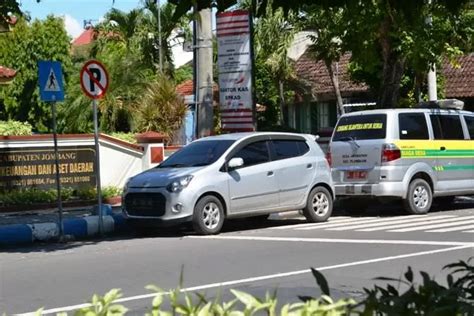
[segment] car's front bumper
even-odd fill
[[[123,195],[122,211],[125,218],[136,223],[141,222],[150,224],[154,226],[168,226],[185,222],[191,221],[195,202],[195,196],[193,191],[186,189],[178,193],[170,193],[164,188],[129,188]]]

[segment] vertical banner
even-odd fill
[[[222,130],[226,132],[236,132],[255,131],[254,112],[253,87],[252,72],[252,61],[250,17],[249,12],[245,10],[236,10],[236,11],[217,13],[218,66],[219,80],[220,109]]]

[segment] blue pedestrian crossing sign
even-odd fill
[[[38,61],[39,81],[40,97],[42,101],[50,102],[61,101],[65,100],[64,99],[64,89],[62,77],[61,63],[56,61]]]

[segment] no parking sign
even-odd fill
[[[103,64],[98,61],[94,60],[90,60],[85,64],[81,70],[80,75],[81,87],[83,91],[89,98],[94,99],[98,99],[104,96],[109,84],[109,80],[107,71]]]

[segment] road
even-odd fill
[[[441,270],[444,265],[474,256],[474,203],[462,202],[449,209],[438,210],[425,216],[403,216],[390,210],[374,210],[359,216],[335,213],[326,224],[308,224],[297,214],[282,214],[262,223],[246,220],[228,222],[220,235],[207,237],[196,236],[189,231],[168,231],[145,237],[126,235],[105,240],[82,241],[61,245],[48,244],[6,251],[0,255],[0,313],[13,314],[31,312],[42,306],[48,312],[55,312],[61,307],[71,310],[88,301],[94,293],[102,294],[113,288],[121,288],[131,315],[142,315],[151,304],[152,294],[143,287],[152,283],[166,290],[176,288],[182,275],[182,288],[203,292],[210,298],[220,294],[227,300],[233,298],[227,289],[239,289],[261,296],[278,288],[278,300],[297,301],[297,295],[320,295],[309,270],[310,266],[317,268],[327,277],[333,296],[362,298],[364,287],[372,287],[377,276],[400,277],[409,265],[416,271],[425,270],[442,282],[446,276]]]

